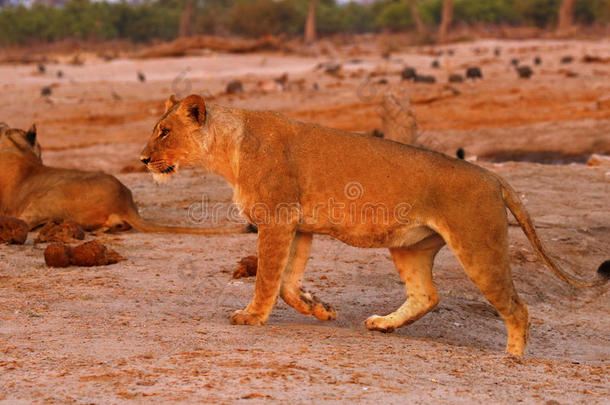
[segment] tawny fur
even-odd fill
[[[446,242],[456,255],[468,275],[505,320],[508,331],[507,352],[519,355],[523,353],[528,339],[529,319],[527,308],[514,289],[509,265],[507,207],[512,211],[530,240],[547,265],[562,279],[576,286],[599,285],[607,280],[603,277],[590,281],[579,280],[561,270],[549,257],[537,236],[528,214],[513,189],[496,175],[478,166],[437,153],[385,140],[294,121],[277,113],[239,110],[205,103],[201,97],[193,95],[181,101],[171,97],[166,104],[166,112],[155,126],[149,142],[142,152],[142,158],[154,174],[168,176],[175,173],[179,167],[202,166],[223,176],[234,187],[234,198],[246,218],[258,226],[258,268],[253,299],[245,310],[234,313],[229,320],[234,324],[258,325],[266,322],[278,295],[299,312],[327,320],[337,317],[334,309],[300,288],[313,234],[327,234],[353,246],[372,248],[389,248],[396,267],[406,286],[407,299],[401,307],[387,316],[372,316],[365,321],[366,328],[388,332],[415,321],[435,307],[439,299],[432,280],[432,267],[435,255]]]
[[[18,218],[26,222],[31,229],[52,220],[61,220],[74,221],[86,230],[123,230],[132,227],[141,232],[155,232],[209,234],[248,232],[245,226],[223,229],[207,229],[156,225],[143,219],[139,215],[130,190],[114,177],[104,173],[56,168],[43,165],[41,158],[41,149],[36,139],[36,129],[34,125],[27,131],[11,128],[0,122],[0,215]]]

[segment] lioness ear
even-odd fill
[[[30,145],[34,146],[36,142],[37,129],[35,124],[31,124],[33,125],[28,130],[26,133],[26,138]]]
[[[179,109],[181,113],[197,122],[201,126],[205,120],[206,111],[205,106],[204,100],[201,96],[197,95],[190,95],[183,100],[181,105]]]
[[[179,102],[179,99],[174,95],[172,95],[166,100],[165,105],[165,112],[166,112]]]

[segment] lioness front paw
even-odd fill
[[[250,313],[246,311],[242,310],[238,310],[231,315],[229,319],[232,325],[263,325],[265,322],[261,316],[256,314]]]
[[[337,314],[334,308],[327,304],[320,301],[314,308],[313,314],[318,320],[325,321],[329,321],[337,319]]]
[[[380,331],[385,333],[389,333],[393,332],[396,328],[395,323],[391,320],[386,317],[378,316],[379,315],[374,315],[370,317],[365,321],[365,327],[370,330]]]

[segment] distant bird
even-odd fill
[[[482,73],[480,68],[475,66],[476,67],[468,67],[466,71],[466,78],[474,80],[478,78],[482,79],[483,77]]]
[[[242,82],[239,80],[234,80],[230,82],[229,82],[226,87],[226,93],[231,94],[241,93],[244,91]]]
[[[516,67],[518,66],[520,62],[518,58],[512,58],[511,60],[511,64]]]
[[[144,82],[146,82],[146,76],[140,71],[138,71],[137,74],[138,80],[143,83]]]
[[[542,62],[541,58],[538,56],[537,55],[534,59],[534,64],[536,65],[540,65]]]
[[[417,72],[415,68],[411,67],[405,67],[401,72],[401,76],[402,80],[413,80],[417,76]]]
[[[431,64],[431,67],[434,68],[438,68],[440,67],[440,63],[438,59],[434,59]]]
[[[52,88],[49,86],[44,86],[41,90],[41,96],[50,96],[52,93]]]
[[[521,65],[516,68],[516,70],[520,78],[524,78],[528,79],[532,76],[533,72],[533,70],[527,65]]]
[[[416,76],[414,79],[415,82],[433,84],[431,83],[436,83],[436,80],[434,76],[430,75],[416,75]]]
[[[464,160],[465,158],[465,150],[461,147],[457,149],[456,153],[456,157],[459,159]]]
[[[453,73],[449,75],[449,82],[452,83],[461,83],[465,80],[464,79],[463,75],[457,73]]]
[[[568,55],[561,58],[560,63],[564,64],[568,64],[573,62],[574,59],[573,56]]]

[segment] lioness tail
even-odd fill
[[[583,280],[567,273],[556,263],[551,259],[536,232],[535,227],[529,215],[514,189],[502,178],[494,174],[494,177],[498,179],[502,187],[502,193],[504,201],[506,205],[514,216],[536,252],[546,265],[559,278],[575,287],[592,287],[602,285],[610,279],[610,262],[606,260],[599,268],[597,277],[590,280]]]

